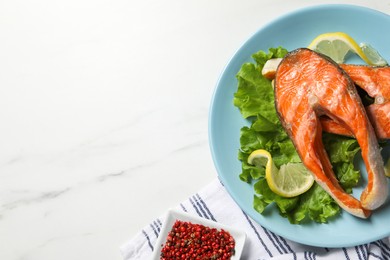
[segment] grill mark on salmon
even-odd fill
[[[388,192],[387,180],[384,173],[383,163],[376,136],[353,82],[344,70],[327,57],[305,48],[301,48],[288,53],[278,66],[275,79],[275,105],[280,121],[292,140],[303,163],[312,173],[317,183],[323,187],[325,191],[329,193],[341,207],[351,214],[363,218],[369,217],[371,211],[379,207],[386,201]],[[361,147],[362,157],[366,166],[368,178],[368,183],[361,195],[360,200],[345,192],[339,184],[332,169],[331,163],[322,143],[322,126],[319,118],[324,115],[352,133]]]

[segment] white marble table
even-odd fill
[[[0,259],[46,260],[51,259],[121,259],[119,247],[152,220],[180,202],[216,178],[216,173],[208,147],[208,109],[215,84],[225,64],[241,44],[260,27],[280,15],[305,6],[323,3],[348,3],[370,7],[390,14],[390,1],[306,1],[262,0],[242,1],[172,0],[164,1],[102,0],[60,1],[56,0],[20,1],[4,1],[0,5]]]

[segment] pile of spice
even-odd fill
[[[184,221],[176,220],[171,230],[168,234],[165,244],[161,251],[160,259],[164,260],[173,259],[221,259],[226,260],[231,258],[235,252],[235,240],[230,234],[230,233],[222,229],[218,230],[214,228],[207,227],[203,225]]]

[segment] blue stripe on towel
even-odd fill
[[[280,254],[284,254],[283,253],[279,246],[278,247],[278,242],[275,242],[274,237],[273,239],[274,235],[273,237],[274,234],[263,227],[262,228],[263,230],[267,236],[274,246],[278,251]]]
[[[294,252],[291,248],[287,241],[286,242],[286,238],[285,240],[284,238],[279,236],[279,237],[285,245],[286,246],[289,253],[294,253]]]
[[[359,260],[362,260],[361,252],[359,252],[360,250],[361,249],[357,246],[354,247],[357,254]]]
[[[149,237],[147,233],[143,230],[142,231],[142,232],[146,239],[148,243],[149,247],[151,250],[152,252],[154,249],[153,245],[152,245]]]
[[[210,218],[205,210],[200,203],[197,197],[195,195],[191,197],[194,199],[192,200],[194,200],[197,207],[202,213],[204,218],[209,219],[210,219]]]
[[[345,256],[347,260],[350,260],[348,253],[346,249],[347,248],[342,248],[342,252],[343,251]]]
[[[379,243],[382,245],[380,246],[382,250],[385,250],[389,255],[390,250],[389,246],[386,244],[381,240],[379,240]]]
[[[153,231],[154,235],[155,233],[156,239],[158,237],[158,233],[156,227],[155,228],[154,223],[155,222],[149,224],[149,225]]]
[[[278,243],[281,247],[283,249],[284,253],[293,253],[293,252],[290,247],[287,243],[285,239],[282,237],[277,235],[272,232],[272,234],[278,242]],[[285,247],[286,245],[287,249]]]
[[[157,219],[153,221],[153,223],[157,231],[157,233],[161,233],[160,232],[161,225],[159,224]]]
[[[200,212],[197,206],[193,200],[191,199],[193,198],[189,198],[189,200],[191,203],[197,214],[201,217],[203,217],[202,213]]]
[[[181,209],[185,212],[188,212],[184,205],[182,204],[184,203],[180,203],[180,205]]]
[[[387,258],[390,259],[390,256],[388,248],[383,242],[383,241],[378,240],[380,241],[376,241],[371,244],[378,246],[382,253],[382,256]]]
[[[381,246],[379,246],[382,252],[382,255],[384,255],[390,259],[390,248],[381,240],[379,240],[379,245]]]
[[[200,196],[197,192],[196,196],[200,202],[201,204],[204,208],[208,214],[211,220],[212,219],[213,221],[217,221],[216,220],[211,212],[207,206],[205,202]]]
[[[380,256],[375,254],[376,253],[370,252],[369,251],[368,255],[377,258],[375,259],[386,260],[384,258]]]
[[[160,227],[162,227],[162,223],[160,219],[158,217],[156,220]],[[160,228],[159,229],[160,231]]]
[[[257,237],[266,251],[270,257],[274,257],[273,256],[271,252],[266,245],[260,235],[256,228],[253,224],[251,220],[249,218],[243,210],[242,212],[246,219],[249,224],[254,231]]]

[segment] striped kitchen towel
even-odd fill
[[[197,193],[178,205],[177,209],[215,221],[219,222],[226,225],[236,227],[246,232],[247,237],[241,259],[257,260],[264,259],[306,259],[310,260],[331,259],[357,259],[361,260],[366,259],[390,259],[390,239],[386,238],[371,243],[348,248],[324,248],[308,246],[293,242],[275,234],[259,225],[240,209],[227,192],[219,180],[217,179],[211,183]],[[120,249],[124,260],[149,259],[152,253],[161,228],[164,221],[164,217],[160,217],[151,222],[148,226],[144,227],[135,237],[123,245]]]

